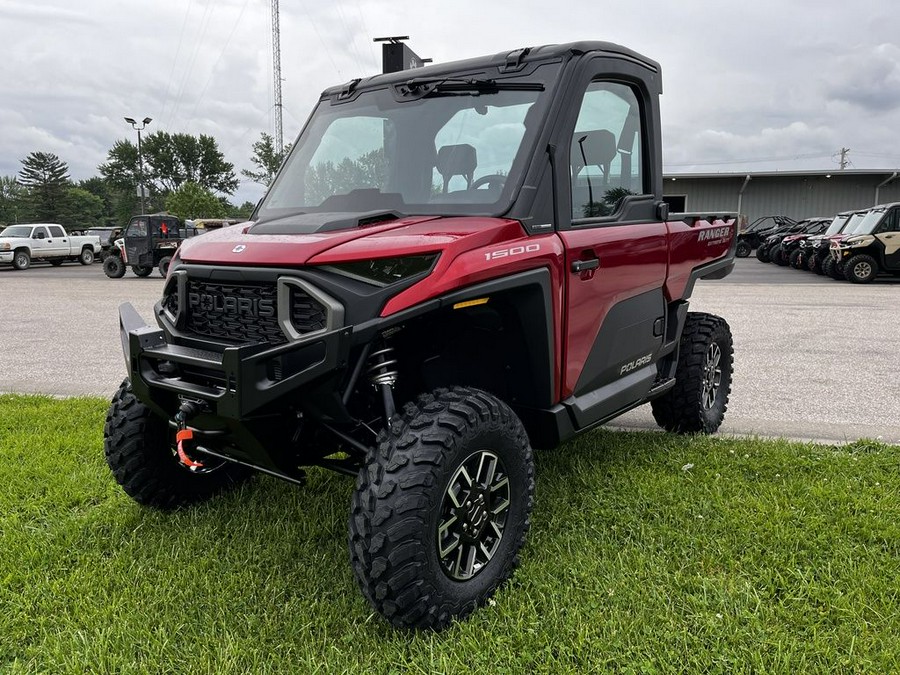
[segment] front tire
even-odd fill
[[[770,260],[774,263],[779,266],[786,266],[788,263],[783,254],[783,246],[779,243],[772,247],[769,253]]]
[[[790,266],[794,269],[799,270],[804,269],[805,265],[805,261],[804,252],[798,249],[791,252],[789,259]]]
[[[116,255],[108,255],[103,262],[103,272],[110,278],[122,278],[126,271],[126,267],[122,259]]]
[[[866,254],[858,254],[848,259],[844,266],[844,273],[847,279],[853,283],[859,284],[872,282],[878,274],[878,264],[873,256]]]
[[[24,270],[30,268],[31,258],[29,252],[26,250],[19,250],[14,253],[13,264],[14,269],[19,270]]]
[[[737,244],[735,251],[735,256],[739,258],[745,258],[749,256],[752,250],[752,248],[748,242],[744,240],[740,240]]]
[[[766,263],[770,262],[770,260],[768,248],[765,244],[761,244],[756,251],[756,255],[757,259],[761,262]]]
[[[125,379],[113,397],[107,415],[104,430],[104,449],[106,460],[117,482],[132,499],[142,505],[164,510],[170,510],[204,501],[222,491],[243,482],[251,473],[243,467],[225,462],[216,468],[196,474],[180,464],[174,451],[174,433],[165,420],[157,416],[132,393],[130,381]]]
[[[440,389],[409,404],[379,437],[378,447],[368,454],[364,468],[360,470],[352,503],[349,530],[350,559],[357,580],[368,602],[395,627],[442,629],[484,604],[513,573],[530,524],[534,487],[533,453],[521,422],[505,403],[480,390],[458,387],[448,390]]]
[[[717,316],[704,313],[689,313],[681,336],[674,387],[651,403],[654,418],[660,426],[670,432],[689,433],[713,433],[718,429],[724,418],[731,390],[733,363],[733,346],[730,328],[725,320]]]
[[[79,256],[79,262],[83,265],[90,265],[94,263],[95,258],[94,254],[92,250],[88,248],[84,248]]]

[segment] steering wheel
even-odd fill
[[[507,178],[506,176],[498,174],[488,174],[477,179],[470,185],[469,189],[473,190],[485,185],[491,190],[495,189],[499,190],[503,188]]]

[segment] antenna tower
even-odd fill
[[[271,6],[272,20],[273,73],[274,79],[274,132],[275,150],[280,154],[283,150],[282,88],[279,13],[279,0],[272,0]]]

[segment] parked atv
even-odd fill
[[[163,278],[167,273],[169,264],[183,240],[198,233],[194,227],[185,227],[176,216],[165,213],[158,213],[133,217],[126,228],[123,237],[115,242],[103,262],[104,273],[111,278],[120,278],[124,276],[127,267],[131,266],[132,272],[139,277],[148,277],[156,267]]]
[[[778,264],[789,265],[795,269],[801,269],[804,261],[803,252],[800,247],[801,242],[811,236],[821,234],[830,226],[833,218],[809,218],[803,231],[786,234],[779,243],[780,249],[778,258],[772,260]]]
[[[811,236],[802,243],[807,269],[828,276],[834,276],[833,265],[829,265],[827,261],[831,258],[830,249],[830,244],[833,237],[840,237],[850,233],[861,221],[865,214],[866,210],[857,212],[844,212],[837,215],[824,233],[820,235]]]
[[[900,273],[900,202],[876,207],[870,210],[854,233],[838,241],[831,241],[831,252],[836,266],[841,265],[846,278],[853,283],[871,283],[881,271]]]
[[[808,221],[804,220],[799,222],[795,221],[786,222],[770,231],[763,241],[759,245],[756,255],[759,262],[773,262],[772,252],[780,242],[783,237],[789,234],[802,231]]]
[[[738,235],[737,247],[735,253],[736,257],[748,257],[753,250],[758,248],[766,238],[780,228],[788,226],[795,223],[793,219],[780,215],[772,215],[758,218]]]

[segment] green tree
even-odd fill
[[[241,170],[241,174],[252,181],[268,187],[272,182],[284,159],[290,151],[292,144],[286,144],[280,153],[275,149],[273,137],[266,132],[262,132],[260,140],[252,145],[253,153],[250,159],[257,168],[257,171]]]
[[[338,165],[328,161],[310,166],[305,179],[305,199],[307,204],[318,204],[331,195],[345,194],[354,189],[383,187],[385,172],[385,162],[383,149],[377,149],[361,155],[355,161],[346,156]]]
[[[125,224],[134,213],[135,206],[139,201],[133,186],[126,188],[117,187],[102,177],[97,176],[79,181],[77,187],[83,189],[100,198],[104,204],[101,219],[101,226],[115,226]],[[155,207],[151,205],[151,210],[159,210],[163,207],[161,202]]]
[[[249,219],[256,206],[256,204],[248,200],[243,203],[239,206],[233,206],[229,212],[232,216],[243,219]]]
[[[0,226],[19,222],[25,215],[27,207],[25,203],[25,192],[14,176],[0,176]]]
[[[151,193],[166,195],[189,182],[195,183],[207,190],[230,195],[237,189],[239,182],[234,172],[233,164],[226,162],[214,138],[206,135],[195,136],[182,133],[155,132],[147,135],[142,142],[143,168],[143,178]],[[128,140],[120,140],[115,143],[108,153],[107,161],[98,167],[102,176],[113,185],[119,188],[134,191],[138,182],[139,162],[137,147]]]
[[[228,216],[227,209],[219,198],[209,190],[194,182],[185,182],[180,187],[169,194],[165,204],[167,210],[182,219],[211,218],[223,218]]]
[[[104,203],[102,199],[89,191],[79,187],[70,187],[66,192],[66,198],[59,213],[58,221],[68,230],[100,226],[104,224]]]
[[[25,188],[29,219],[47,222],[56,222],[60,220],[60,216],[66,209],[67,190],[71,185],[67,164],[53,153],[31,152],[22,162],[23,168],[19,173],[18,182]]]

